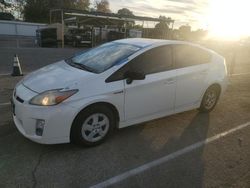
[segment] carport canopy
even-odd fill
[[[142,23],[147,22],[165,22],[171,24],[172,22],[172,29],[173,27],[174,22],[175,21],[170,18],[165,19],[161,17],[160,18],[146,17],[131,15],[121,15],[113,13],[93,12],[81,10],[63,9],[51,9],[50,12],[50,24],[54,21],[53,16],[57,15],[58,16],[54,17],[58,23],[58,18],[59,18],[62,25],[61,35],[62,41],[62,49],[64,46],[64,24],[65,22],[69,23],[71,22],[79,24],[90,25],[94,27],[102,27],[108,25],[108,26],[112,25],[112,26],[116,25],[121,27],[122,26],[126,28],[126,23],[133,23],[136,21],[142,21]]]
[[[136,21],[140,21],[145,22],[143,21],[156,22],[162,22],[174,23],[174,20],[170,19],[171,18],[166,19],[160,18],[146,17],[130,15],[121,15],[113,13],[93,12],[68,9],[51,9],[50,12],[50,24],[52,21],[52,16],[53,12],[60,11],[61,11],[61,21],[70,22],[75,22],[80,24],[91,25],[97,27],[101,27],[107,25],[123,25],[126,23],[132,23]]]

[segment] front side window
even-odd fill
[[[130,69],[132,69],[132,71],[140,71],[146,74],[150,74],[160,72],[166,71],[170,69],[172,69],[172,51],[170,46],[160,46],[162,47],[157,47],[145,52],[142,54],[133,59],[130,63]]]
[[[211,59],[211,55],[206,51],[198,47],[191,46],[191,45],[182,44],[180,45],[174,45],[175,63],[176,68],[180,68],[197,65],[202,64],[209,63]]]
[[[117,63],[125,59],[140,49],[139,47],[133,45],[127,44],[117,43],[111,42],[92,49],[77,55],[67,60],[67,61],[70,65],[74,66],[85,69],[92,72],[99,73],[103,72],[108,69],[110,68]]]
[[[106,80],[108,82],[120,80],[125,79],[125,75],[127,71],[136,72],[141,72],[145,74],[146,75],[165,71],[170,70],[173,68],[172,59],[172,48],[169,46],[160,46],[162,47],[157,47],[149,50],[139,55],[133,59],[120,69],[117,71]]]

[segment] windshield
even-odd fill
[[[111,42],[92,49],[84,52],[75,56],[67,60],[73,67],[73,64],[84,67],[84,69],[92,72],[99,73],[103,72],[108,69],[110,68],[117,63],[118,63],[134,53],[140,49],[139,47],[133,45],[127,44],[117,43]]]

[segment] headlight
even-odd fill
[[[46,91],[32,98],[29,103],[35,105],[47,106],[56,105],[60,103],[68,98],[77,92],[79,91],[77,90],[70,90],[66,91],[56,90],[48,90],[50,91]]]

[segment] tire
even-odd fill
[[[199,110],[201,112],[207,113],[212,111],[216,105],[218,101],[220,94],[220,87],[216,85],[213,85],[209,87],[206,91],[203,97]]]
[[[108,136],[112,133],[114,128],[116,124],[116,119],[114,114],[112,110],[105,106],[99,106],[101,105],[97,106],[93,106],[86,109],[80,112],[77,116],[73,123],[70,136],[71,142],[75,143],[79,145],[88,146],[94,146],[100,144],[105,141]]]

